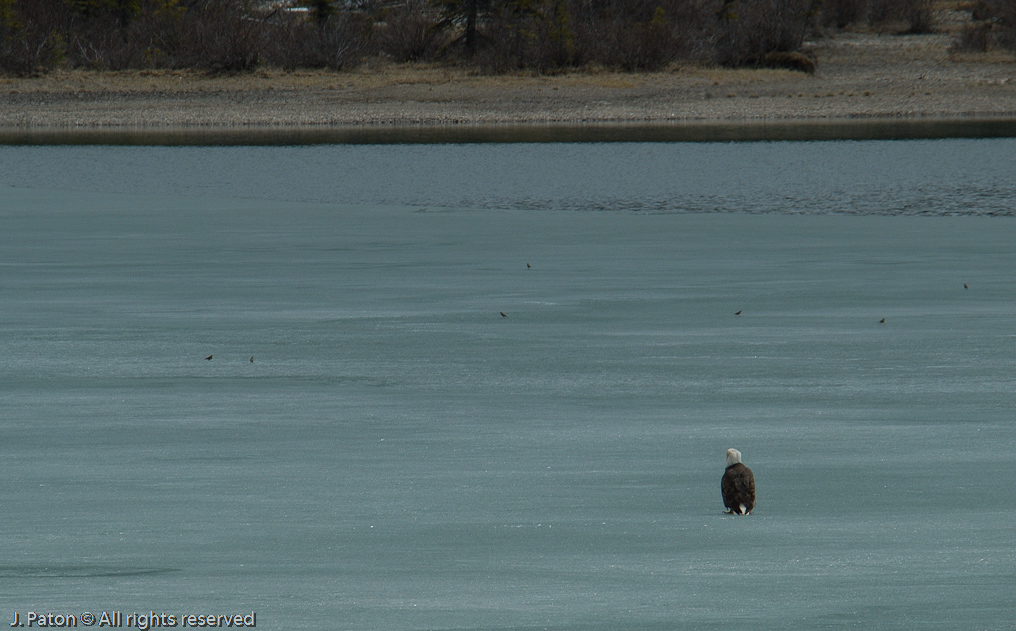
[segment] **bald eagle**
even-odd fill
[[[726,453],[726,468],[721,481],[721,489],[723,501],[728,513],[747,515],[753,510],[755,503],[755,484],[752,471],[741,462],[741,453],[735,449],[728,449]]]

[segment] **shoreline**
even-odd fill
[[[424,124],[360,124],[354,125],[217,127],[213,126],[84,128],[37,127],[9,129],[0,128],[0,145],[137,145],[160,146],[210,146],[346,144],[412,144],[636,142],[708,142],[937,139],[952,138],[1016,138],[1016,116],[972,117],[898,118],[802,119],[724,121],[492,123]]]
[[[844,33],[808,43],[807,50],[819,60],[816,74],[770,69],[731,69],[690,65],[644,74],[589,70],[546,76],[523,74],[490,76],[450,66],[375,64],[350,72],[261,70],[241,75],[205,75],[189,71],[57,72],[34,78],[0,78],[0,143],[89,142],[88,137],[174,135],[194,143],[199,135],[281,137],[357,138],[428,129],[436,137],[499,136],[509,127],[525,136],[534,137],[533,129],[586,127],[599,130],[591,135],[610,136],[604,129],[683,129],[688,137],[712,126],[721,139],[759,136],[759,128],[825,128],[898,127],[899,131],[879,131],[884,137],[934,126],[973,129],[991,125],[1007,136],[1016,117],[1016,64],[1011,53],[957,54],[950,50],[950,34],[912,35]]]

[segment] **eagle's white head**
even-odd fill
[[[741,453],[737,450],[732,448],[727,450],[726,455],[726,466],[729,467],[734,464],[741,463]]]

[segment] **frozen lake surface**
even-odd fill
[[[0,147],[0,615],[101,613],[257,614],[258,628],[355,630],[990,629],[1013,629],[1016,345],[1016,189],[1014,140],[699,145],[513,145],[260,148]],[[719,487],[727,447],[738,447],[757,477],[759,505],[747,519],[723,515]]]

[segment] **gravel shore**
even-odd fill
[[[22,130],[103,130],[193,128],[223,130],[352,126],[410,126],[512,123],[606,123],[847,121],[861,119],[1016,119],[1016,64],[1011,53],[955,54],[948,49],[954,38],[949,33],[911,36],[847,33],[807,43],[806,49],[818,59],[818,71],[812,75],[786,70],[736,70],[694,66],[675,67],[663,72],[639,74],[587,71],[551,76],[514,75],[491,76],[446,66],[377,65],[341,73],[323,71],[291,72],[268,70],[237,76],[211,76],[190,72],[162,71],[105,72],[69,71],[32,78],[0,78],[0,133]]]

